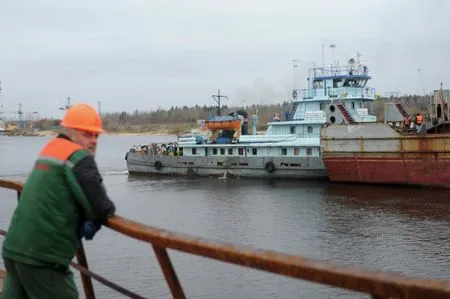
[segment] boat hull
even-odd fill
[[[182,156],[172,156],[153,154],[142,152],[128,152],[126,157],[128,173],[133,174],[150,174],[165,175],[229,177],[258,178],[308,179],[327,179],[327,175],[325,167],[320,157],[292,157],[282,158],[250,157],[204,157]],[[273,162],[273,169],[270,167]]]
[[[387,125],[381,124],[367,124],[356,129],[345,125],[326,128],[322,129],[321,143],[323,159],[331,182],[347,182],[381,184],[414,185],[420,186],[450,188],[450,134],[406,135],[401,135]]]
[[[450,188],[450,156],[444,157],[430,155],[426,158],[424,155],[418,156],[394,155],[366,155],[359,154],[350,156],[340,155],[325,155],[324,160],[328,173],[330,181],[335,182],[351,182],[381,184],[416,185],[421,186]]]

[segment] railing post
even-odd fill
[[[172,294],[172,297],[176,299],[184,299],[186,298],[180,283],[173,267],[167,252],[165,248],[154,245],[152,245],[153,248],[160,265],[165,277],[166,281],[168,284]]]
[[[92,282],[91,277],[81,273],[81,278],[86,299],[95,299],[95,295]],[[88,269],[88,266],[86,257],[84,249],[83,243],[80,239],[80,245],[76,255],[77,259],[79,265],[87,269]]]

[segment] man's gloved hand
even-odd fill
[[[80,233],[81,237],[83,237],[87,240],[92,240],[96,233],[101,229],[101,225],[99,224],[97,224],[91,221],[84,221],[81,226],[80,229]]]

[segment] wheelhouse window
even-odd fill
[[[342,87],[342,79],[334,79],[333,82],[333,88],[337,88]]]
[[[319,89],[323,88],[323,81],[321,80],[314,80],[313,83],[313,88],[315,89]]]
[[[220,149],[220,154],[223,155],[225,155],[225,149],[223,148]]]
[[[287,155],[287,148],[282,148],[281,151],[281,155]]]
[[[312,154],[312,148],[306,148],[306,152],[307,156],[311,156]]]
[[[238,153],[239,151],[239,155],[244,155],[244,149],[243,148],[239,148]]]
[[[228,155],[233,155],[233,148],[228,148]]]
[[[313,127],[312,126],[308,126],[307,128],[307,132],[309,133],[313,133]]]
[[[325,111],[326,108],[325,103],[320,103],[320,109],[321,111]]]
[[[291,126],[290,129],[290,134],[295,134],[295,126]]]
[[[192,155],[196,155],[197,153],[197,148],[192,148]]]
[[[294,148],[294,155],[297,156],[300,154],[300,149],[298,148]]]
[[[257,148],[252,148],[252,155],[257,155]]]
[[[218,153],[217,149],[218,148],[213,148],[213,155],[217,155],[217,151]]]

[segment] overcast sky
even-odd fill
[[[308,67],[322,63],[321,43],[325,44],[325,63],[330,64],[333,59],[329,44],[335,44],[335,57],[343,64],[359,52],[363,55],[360,60],[370,62],[369,69],[374,77],[370,84],[382,94],[392,92],[424,94],[419,69],[423,75],[424,88],[428,92],[439,87],[440,82],[450,89],[449,35],[450,25],[450,0],[390,0],[358,1],[348,0],[272,1],[260,0],[194,1],[80,0],[75,1],[11,0],[2,2],[0,13],[0,78],[2,85],[0,100],[4,110],[16,110],[20,101],[25,112],[38,111],[43,116],[60,117],[59,109],[70,95],[73,102],[102,103],[102,111],[116,111],[151,110],[173,106],[214,104],[210,96],[220,90],[229,97],[228,104],[277,103],[289,98],[293,84],[293,59],[301,60],[296,70],[297,88],[305,88]]]

